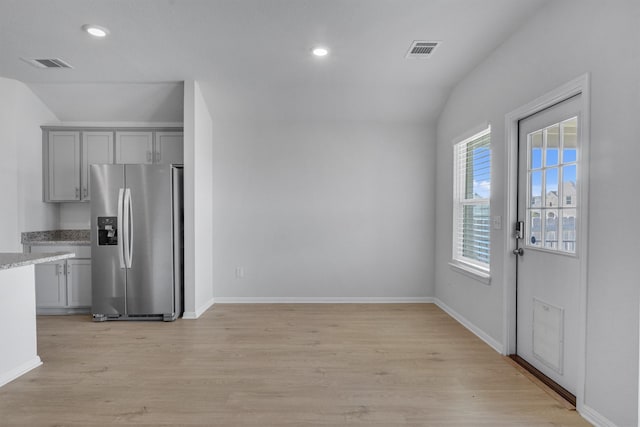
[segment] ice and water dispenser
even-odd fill
[[[112,245],[118,245],[117,217],[97,217],[98,244],[99,246]]]

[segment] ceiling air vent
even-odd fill
[[[40,68],[74,68],[70,64],[59,58],[43,59],[21,58],[21,59],[35,67]]]
[[[413,41],[406,55],[406,59],[425,59],[431,57],[436,48],[440,43],[436,41]]]

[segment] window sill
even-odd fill
[[[450,261],[449,265],[451,269],[486,285],[490,285],[491,280],[491,276],[488,272],[472,266],[470,265],[454,261]]]

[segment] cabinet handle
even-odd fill
[[[88,189],[85,187],[83,191],[84,195],[83,197],[86,198],[88,197]]]
[[[158,151],[156,153],[156,161],[159,162],[161,161],[161,153],[162,152]]]
[[[63,273],[64,264],[56,264],[56,275],[62,275]]]
[[[78,198],[79,198],[79,189],[77,186],[75,189],[75,197]]]
[[[151,151],[147,151],[147,161],[150,162],[152,161],[152,153]]]

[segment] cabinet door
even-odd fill
[[[45,307],[65,307],[67,303],[65,269],[65,261],[54,262],[39,264],[35,265],[36,304],[38,308]]]
[[[48,182],[48,198],[45,200],[54,201],[69,201],[80,200],[80,133],[72,131],[50,131],[48,135],[48,172],[47,176]]]
[[[183,164],[183,132],[156,132],[156,145],[155,162],[162,164]]]
[[[119,131],[116,134],[116,163],[121,164],[131,163],[136,164],[149,164],[153,163],[153,132]]]
[[[69,259],[67,262],[67,281],[68,303],[69,307],[91,307],[91,261],[87,259]]]
[[[91,131],[82,133],[82,174],[81,178],[82,188],[81,200],[90,200],[90,178],[89,166],[92,164],[112,164],[114,161],[114,149],[113,132],[105,132]]]

